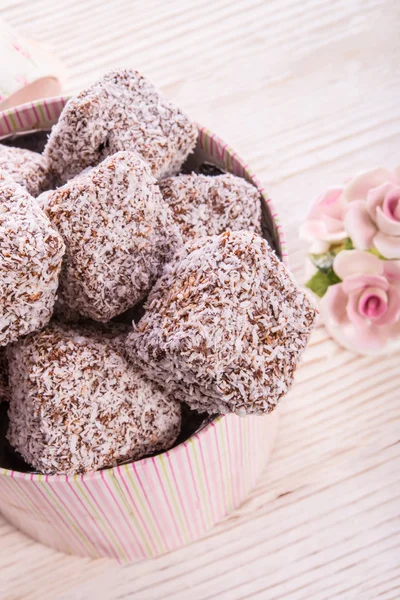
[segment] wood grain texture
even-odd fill
[[[95,0],[2,0],[0,15],[22,31],[53,48],[67,64],[69,76],[65,91],[74,92],[114,65],[135,66],[150,76],[169,96],[234,147],[245,158],[272,194],[287,229],[292,268],[301,281],[305,248],[297,239],[297,227],[316,193],[359,170],[380,163],[392,168],[400,159],[400,68],[400,4],[395,0],[190,0],[163,0],[99,2]],[[200,542],[158,559],[123,567],[107,561],[93,561],[60,555],[29,540],[0,518],[0,600],[123,600],[212,600],[397,600],[400,596],[400,376],[398,352],[377,359],[358,357],[338,348],[321,327],[317,329],[298,374],[295,386],[281,408],[281,429],[273,457],[261,481],[245,504]]]

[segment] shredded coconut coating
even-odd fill
[[[179,227],[184,241],[186,241],[200,237],[220,234],[229,229],[233,231],[244,230],[253,231],[261,235],[261,202],[259,190],[242,178],[229,174],[214,176],[198,175],[194,173],[187,175],[181,175],[163,180],[159,183],[162,195],[172,210],[175,220]]]
[[[45,212],[48,200],[49,200],[54,192],[54,190],[48,190],[41,193],[41,194],[36,197],[36,201],[40,208]]]
[[[0,168],[7,176],[27,190],[33,197],[37,197],[41,192],[50,186],[51,180],[47,166],[47,160],[43,155],[29,150],[16,147],[12,147],[0,144]]]
[[[95,166],[106,157],[122,150],[135,151],[150,165],[153,175],[158,178],[166,177],[178,173],[183,163],[196,144],[198,132],[197,128],[182,111],[161,95],[150,81],[134,70],[113,70],[93,85],[68,101],[57,124],[53,126],[44,154],[48,159],[50,168],[59,183],[64,183],[89,166]]]
[[[102,322],[106,322],[136,304],[145,296],[160,274],[164,262],[168,260],[182,243],[179,231],[173,220],[172,213],[164,201],[148,166],[138,155],[128,152],[120,152],[105,160],[99,165],[46,196],[43,207],[52,224],[60,233],[66,243],[66,252],[60,279],[59,296],[62,312],[74,315],[74,311],[84,316]]]
[[[147,304],[147,311],[127,339],[127,352],[147,376],[164,387],[166,393],[188,404],[191,408],[212,414],[232,412],[242,415],[251,413],[260,414],[272,411],[291,386],[295,369],[306,345],[316,317],[316,309],[307,295],[299,289],[291,275],[263,238],[252,232],[228,232],[218,236],[206,237],[187,243],[165,270],[150,294]]]
[[[52,316],[58,284],[58,279],[65,247],[62,238],[52,227],[46,216],[27,191],[0,172],[0,346],[4,346],[20,337],[46,325]]]
[[[27,462],[40,472],[47,474],[66,474],[85,473],[116,465],[129,460],[135,460],[152,453],[165,450],[172,446],[179,434],[181,421],[181,407],[179,403],[166,397],[155,384],[148,381],[129,364],[113,341],[112,336],[85,330],[68,330],[54,325],[15,343],[8,351],[9,361],[10,396],[8,440]]]

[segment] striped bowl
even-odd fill
[[[0,510],[9,521],[32,538],[59,551],[91,557],[109,557],[125,562],[158,556],[196,540],[231,511],[242,503],[267,463],[276,433],[277,416],[275,412],[269,415],[241,417],[230,415],[217,418],[186,441],[163,454],[87,475],[67,476],[49,476],[8,470],[0,467]],[[275,210],[261,185],[236,153],[208,130],[200,128],[197,148],[187,167],[195,168],[205,161],[247,179],[259,188],[263,201],[263,232],[285,263],[287,258],[284,236]],[[15,142],[22,133],[37,130],[48,130],[57,120],[66,102],[62,97],[25,105],[0,113],[0,140],[16,135]]]

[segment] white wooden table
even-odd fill
[[[293,270],[301,279],[304,247],[297,239],[297,227],[313,197],[326,187],[378,162],[392,168],[400,159],[400,3],[396,0],[151,0],[102,2],[92,0],[0,0],[0,15],[24,32],[52,46],[68,66],[70,78],[65,91],[74,92],[114,65],[137,66],[198,121],[210,127],[245,157],[269,189],[287,227]],[[377,359],[356,357],[338,347],[318,328],[297,377],[297,383],[281,409],[281,426],[278,442],[269,467],[248,501],[207,537],[189,547],[155,560],[122,567],[107,561],[94,561],[61,555],[31,541],[0,518],[0,600],[137,600],[257,600],[396,600],[400,598],[400,376],[398,353]]]

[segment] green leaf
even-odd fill
[[[349,238],[347,238],[344,244],[343,249],[346,250],[350,250],[354,249],[354,246],[351,239]]]
[[[306,287],[308,288],[321,298],[324,296],[330,286],[341,282],[341,280],[334,272],[332,268],[331,268],[325,272],[320,270],[312,276],[310,280],[306,283]]]
[[[349,250],[354,249],[354,247],[351,239],[347,237],[344,241],[337,243],[330,244],[329,251],[330,252],[336,255],[343,250]]]
[[[367,251],[367,252],[372,254],[378,257],[379,259],[384,260],[385,260],[385,258],[377,249],[373,248],[368,250]]]

